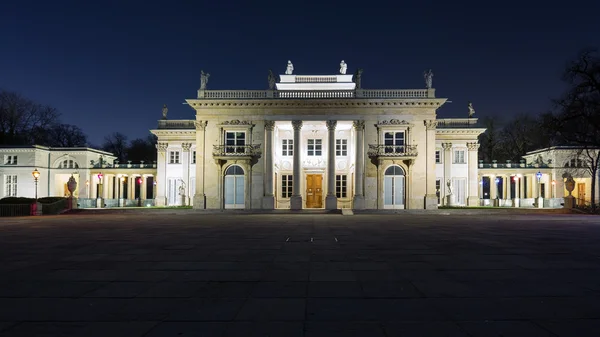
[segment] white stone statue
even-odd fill
[[[432,87],[432,83],[433,73],[431,69],[428,69],[430,70],[424,72],[424,77],[427,89],[431,89]]]
[[[468,116],[470,118],[472,118],[475,113],[475,110],[471,102],[469,102],[468,105],[468,111],[469,109]]]
[[[201,71],[201,83],[200,90],[206,90],[209,77],[210,77],[210,74],[208,73],[204,73],[202,69]]]
[[[288,59],[287,67],[285,73],[287,75],[291,75],[293,73],[294,67],[291,61],[289,60]]]
[[[346,74],[347,69],[347,65],[343,59],[340,64],[340,74]]]
[[[166,120],[167,118],[168,109],[166,104],[164,104],[162,109],[162,113],[163,117],[162,119]]]

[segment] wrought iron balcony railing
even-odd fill
[[[257,157],[261,155],[262,151],[259,144],[252,145],[213,145],[213,157]]]
[[[385,145],[369,144],[368,155],[370,157],[416,157],[418,153],[416,145]]]

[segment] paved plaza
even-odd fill
[[[150,210],[146,212],[100,211],[57,216],[0,219],[0,336],[173,337],[177,336],[336,337],[340,336],[477,337],[599,336],[600,332],[600,217],[542,212],[460,212],[446,211],[388,214],[259,214],[211,214],[189,210]]]

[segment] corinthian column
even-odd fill
[[[205,168],[205,133],[207,125],[207,121],[199,121],[195,121],[196,133],[196,162],[195,169],[196,167],[195,193],[193,199],[193,208],[198,209],[206,209],[206,200],[204,188]]]
[[[265,155],[264,166],[265,164],[264,173],[264,192],[262,208],[265,209],[274,209],[275,204],[273,190],[273,134],[275,122],[269,120],[264,122],[265,132]]]
[[[336,157],[335,148],[335,132],[337,121],[333,120],[327,120],[326,123],[328,130],[328,150],[327,173],[327,185],[326,208],[327,210],[337,209],[337,198],[335,192],[335,155]]]
[[[302,209],[303,204],[300,187],[301,177],[301,159],[300,157],[302,149],[301,142],[301,129],[303,124],[301,120],[293,120],[292,124],[294,131],[294,136],[293,167],[293,187],[292,195],[290,199],[290,208],[293,210],[298,210]]]
[[[364,184],[364,129],[365,123],[361,120],[357,120],[353,122],[356,133],[356,145],[355,149],[356,151],[355,174],[355,194],[353,198],[353,209],[365,209]]]
[[[479,197],[477,192],[479,187],[478,174],[478,149],[480,145],[475,142],[467,143],[468,153],[468,197],[467,202],[468,206],[479,206]],[[510,178],[508,179],[509,183],[504,186],[508,186],[508,190],[510,193]],[[519,186],[516,186],[517,191]]]

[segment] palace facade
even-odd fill
[[[330,75],[294,75],[288,69],[277,84],[270,76],[270,90],[206,90],[208,76],[204,77],[196,98],[186,100],[195,113],[195,118],[188,120],[167,120],[165,110],[156,130],[150,131],[158,137],[157,184],[155,201],[157,205],[189,205],[201,209],[308,209],[312,208],[397,209],[432,209],[443,203],[444,196],[451,193],[453,205],[479,206],[478,151],[478,136],[486,130],[478,127],[476,118],[452,119],[438,119],[436,112],[448,99],[436,97],[430,76],[425,89],[363,89],[360,85],[360,75]]]

